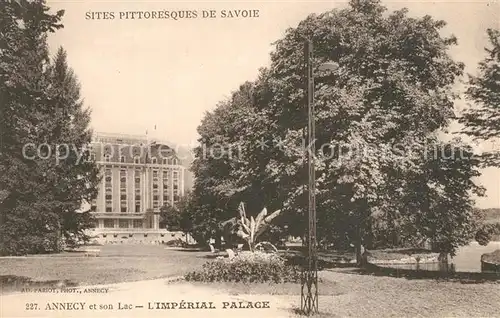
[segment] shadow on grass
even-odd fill
[[[413,279],[428,279],[458,282],[465,284],[477,284],[491,282],[500,283],[500,272],[465,272],[443,271],[414,270],[410,269],[403,269],[383,267],[371,264],[367,264],[362,268],[353,268],[347,271],[343,271],[343,273],[350,274],[380,276]]]
[[[205,255],[199,256],[200,258],[211,259],[215,259],[221,257],[223,257],[227,258],[228,256],[227,252],[220,252],[216,253],[212,253]]]
[[[207,251],[201,248],[188,248],[170,247],[166,246],[165,248],[169,249],[168,250],[180,252],[207,252]]]
[[[317,318],[331,318],[342,317],[331,313],[325,313],[320,311],[317,313],[309,313],[311,314],[306,313],[303,309],[299,308],[293,308],[291,311],[292,313],[298,317],[305,317],[309,316]]]
[[[54,288],[75,287],[79,284],[70,280],[57,280],[37,281],[33,281],[30,277],[11,275],[0,275],[0,284],[1,288],[0,292],[2,293],[15,292],[20,291],[26,288],[30,289],[35,288]]]
[[[342,256],[323,255],[319,254],[318,257],[318,270],[330,269],[335,268],[350,268],[354,266],[350,258]],[[281,255],[286,258],[288,265],[296,265],[301,267],[303,266],[307,266],[308,262],[306,258],[303,255],[295,253],[290,253],[288,252]]]
[[[296,296],[300,297],[301,291],[301,286],[300,282],[220,282],[201,282],[189,281],[188,283],[194,286],[200,286],[213,289],[220,293],[225,293],[232,296],[247,295],[265,295],[288,296]],[[318,289],[318,295],[322,297],[328,297],[342,295],[348,292],[336,282],[330,280],[326,280],[319,278],[318,282],[320,286]]]

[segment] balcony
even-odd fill
[[[95,217],[95,218],[99,218],[126,219],[144,219],[146,215],[145,211],[140,213],[130,212],[91,212],[91,215]]]
[[[128,233],[170,233],[167,229],[163,229],[141,228],[91,228],[93,229],[88,229],[91,230],[93,234],[104,233],[111,234]]]

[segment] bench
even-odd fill
[[[84,250],[84,256],[87,257],[93,256],[95,257],[99,256],[100,252],[100,250],[98,249],[88,249]]]

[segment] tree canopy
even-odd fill
[[[335,243],[339,247],[350,243],[375,245],[377,230],[392,231],[400,244],[433,239],[438,249],[453,253],[457,247],[474,234],[468,233],[474,224],[472,194],[483,191],[470,179],[479,174],[469,148],[458,140],[446,144],[436,139],[436,132],[447,126],[454,115],[454,103],[457,93],[452,86],[463,71],[463,64],[455,61],[449,56],[449,48],[457,43],[455,36],[444,37],[439,33],[446,23],[427,16],[420,18],[408,17],[406,9],[389,13],[378,1],[352,1],[349,8],[309,16],[275,43],[270,66],[261,70],[257,80],[245,83],[227,100],[221,102],[213,112],[207,114],[199,127],[200,141],[193,167],[196,179],[194,194],[210,213],[201,223],[208,233],[214,223],[229,218],[239,202],[247,202],[249,213],[256,213],[266,206],[270,209],[283,209],[284,213],[276,222],[281,224],[282,234],[300,236],[304,232],[307,203],[305,153],[308,148],[304,141],[307,118],[303,49],[305,38],[314,44],[316,127],[316,153],[318,237],[325,244]],[[339,66],[337,71],[324,71],[317,67],[326,62],[335,62]],[[405,228],[411,228],[410,235],[404,235]],[[443,211],[444,204],[454,202]]]
[[[89,201],[96,196],[98,172],[94,163],[89,161],[89,154],[86,148],[90,141],[91,133],[88,128],[90,112],[83,108],[78,82],[75,75],[68,65],[65,51],[60,49],[54,59],[50,59],[47,42],[47,34],[63,27],[60,23],[64,11],[59,11],[53,14],[43,1],[23,1],[6,2],[0,6],[0,31],[2,44],[0,48],[0,128],[2,132],[0,146],[0,187],[2,194],[0,205],[0,254],[19,254],[60,251],[62,242],[72,243],[85,237],[84,229],[90,227],[90,215],[80,210],[83,201]]]
[[[487,34],[491,47],[485,48],[486,56],[479,64],[479,72],[478,76],[469,75],[468,87],[466,93],[469,101],[474,102],[471,106],[459,120],[465,127],[462,132],[480,141],[490,140],[498,143],[500,136],[500,30],[488,29]],[[500,166],[500,149],[497,144],[496,149],[489,150],[482,154],[485,166]]]

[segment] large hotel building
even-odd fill
[[[102,178],[97,198],[91,204],[91,212],[96,219],[95,226],[90,233],[100,242],[138,242],[163,241],[163,237],[169,233],[166,228],[160,229],[159,209],[166,204],[174,205],[184,193],[184,179],[185,169],[182,165],[174,150],[161,141],[149,139],[145,136],[122,135],[98,133],[93,136],[91,155],[101,169]]]

